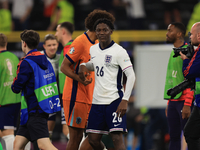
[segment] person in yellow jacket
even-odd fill
[[[187,29],[189,32],[193,24],[200,21],[200,0],[199,1],[195,6],[194,5],[193,11],[190,18],[187,26]]]
[[[12,30],[12,18],[10,10],[8,8],[8,2],[6,1],[2,1],[4,2],[0,2],[1,7],[0,8],[0,17],[1,15],[0,20],[1,24],[0,25],[0,31],[3,32],[1,31],[6,31],[8,32]]]
[[[50,30],[51,31],[55,29],[57,25],[63,22],[69,22],[73,24],[74,24],[74,7],[71,3],[66,0],[58,0],[57,6],[52,17],[51,18],[51,23],[47,30]]]

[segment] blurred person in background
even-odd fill
[[[1,31],[5,31],[9,32],[7,31],[12,31],[12,18],[11,11],[9,9],[9,5],[7,0],[2,0],[4,1],[0,1],[0,17],[1,15],[0,20],[0,31],[3,32]]]
[[[115,6],[121,6],[125,7],[129,23],[129,29],[136,30],[140,30],[144,29],[144,21],[146,16],[144,7],[144,3],[143,0],[114,0],[115,2]]]
[[[175,21],[173,22],[181,22],[182,19],[181,18],[179,7],[179,0],[162,0],[163,5],[165,10],[164,15],[164,22],[165,26],[168,26],[171,22]]]
[[[45,34],[44,41],[44,45],[43,43],[44,50],[40,52],[46,56],[48,61],[50,62],[54,70],[57,81],[57,85],[58,83],[58,75],[59,63],[60,55],[56,53],[58,49],[58,44],[59,44],[56,38],[53,34],[47,34],[46,36]],[[53,132],[56,122],[56,113],[52,113],[54,114],[50,114],[47,122],[48,126],[49,135],[51,142],[52,140],[52,136]],[[34,150],[39,149],[37,145],[37,142],[34,142]]]
[[[33,30],[25,30],[20,34],[22,50],[26,55],[26,56],[22,58],[18,65],[17,74],[12,84],[11,88],[14,93],[22,93],[21,108],[21,114],[20,125],[15,138],[14,145],[14,150],[19,150],[23,149],[28,141],[32,142],[37,141],[39,148],[43,150],[57,150],[52,144],[49,138],[49,134],[48,130],[47,121],[49,115],[61,110],[60,109],[60,103],[56,81],[55,72],[54,74],[53,68],[51,64],[47,59],[45,55],[36,50],[40,40],[39,34]]]
[[[133,136],[132,145],[132,150],[135,150],[137,146],[140,141],[139,140],[139,136],[141,131],[140,124],[141,120],[142,122],[143,116],[140,111],[140,109],[135,107],[134,100],[135,102],[134,90],[133,90],[129,99],[127,111],[126,115],[127,117],[127,127],[128,131],[129,131],[133,130],[134,138]],[[124,136],[126,136],[125,141],[126,147],[128,147],[128,142],[127,135]]]
[[[63,94],[63,90],[65,82],[66,76],[65,74],[61,72],[60,68],[66,54],[70,49],[70,45],[71,45],[73,41],[72,39],[72,35],[74,31],[74,27],[72,23],[68,22],[62,22],[57,26],[55,35],[59,43],[60,42],[62,44],[63,48],[60,55],[59,63],[58,76],[59,86],[61,101],[61,123],[63,126],[62,130],[64,135],[66,136],[69,141],[69,131],[68,126],[66,122],[65,117],[63,106],[63,100],[62,98]]]
[[[194,6],[193,11],[187,25],[187,29],[189,32],[193,24],[200,21],[200,0],[198,0],[198,3]]]
[[[16,130],[18,119],[20,112],[20,106],[21,98],[20,94],[14,94],[11,89],[11,85],[15,76],[16,76],[17,69],[17,65],[19,62],[19,60],[16,55],[8,51],[7,50],[7,38],[4,34],[0,33],[0,76],[1,74],[0,83],[0,88],[1,92],[0,97],[0,121],[1,139],[2,137],[1,142],[3,146],[3,149],[8,150],[13,150],[13,146],[15,137],[14,134],[14,130]],[[27,150],[31,149],[30,148],[30,142],[29,144],[29,149],[25,149]]]
[[[200,127],[199,129],[200,123],[200,90],[199,86],[200,80],[200,37],[200,22],[196,22],[192,27],[190,31],[190,35],[191,45],[194,46],[198,46],[194,51],[193,57],[190,59],[184,54],[182,52],[178,53],[181,55],[181,59],[183,60],[183,69],[182,69],[184,77],[187,79],[191,79],[191,80],[195,79],[195,95],[194,106],[191,114],[185,126],[184,130],[184,134],[186,141],[188,145],[188,150],[200,150]]]
[[[17,31],[21,31],[27,29],[29,29],[29,20],[30,14],[32,10],[33,4],[33,0],[13,0],[12,12],[12,16],[14,25],[13,30]]]
[[[43,16],[44,16],[43,20],[43,24],[45,29],[43,30],[47,30],[47,29],[49,26],[51,22],[51,17],[53,14],[56,8],[58,0],[44,0],[44,5]]]
[[[55,30],[56,26],[61,23],[64,22],[69,22],[73,24],[74,24],[74,7],[69,1],[65,0],[58,0],[57,5],[51,18],[51,22],[48,28],[46,29],[51,31],[54,30]]]
[[[174,87],[184,81],[184,77],[182,72],[183,60],[179,57],[181,56],[173,57],[175,55],[174,50],[172,50],[170,56],[168,63],[166,78],[165,85],[164,95],[164,99],[168,100],[168,104],[166,108],[166,114],[168,122],[169,128],[170,141],[169,146],[169,150],[181,150],[181,137],[183,129],[190,115],[193,101],[194,90],[193,92],[190,87],[181,92],[174,97],[173,98],[167,94],[169,89],[173,88]],[[172,43],[176,49],[177,48],[183,47],[184,48],[188,46],[184,39],[186,31],[185,27],[182,23],[176,22],[169,24],[167,29],[166,38],[167,43]]]

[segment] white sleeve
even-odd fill
[[[132,91],[135,81],[135,75],[134,71],[132,67],[130,67],[128,68],[123,71],[125,74],[127,78],[125,89],[124,95],[122,99],[125,100],[127,100],[128,101],[130,97]]]
[[[86,63],[82,63],[79,65],[82,65],[86,66],[87,69],[91,71],[94,71],[94,66],[92,62],[90,61]]]
[[[119,65],[123,71],[127,68],[132,67],[132,62],[131,64],[130,58],[126,50],[124,49],[120,50],[120,52],[118,54],[118,56],[117,61]]]

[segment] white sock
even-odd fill
[[[30,150],[31,148],[31,142],[28,142],[26,145],[24,150]]]
[[[52,141],[52,137],[53,131],[49,131],[49,136],[51,143]]]
[[[105,146],[103,150],[107,150]]]
[[[69,140],[70,139],[69,132],[67,135],[67,139]]]
[[[5,144],[6,150],[13,150],[14,140],[15,139],[14,135],[6,135],[8,136],[3,136],[2,139],[4,140]]]

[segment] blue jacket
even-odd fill
[[[48,61],[45,55],[37,51],[37,49],[32,49],[34,50],[29,51],[26,56],[20,61],[18,65],[17,76],[16,76],[12,85],[11,88],[14,93],[19,93],[23,90],[22,89],[24,90],[24,95],[27,101],[28,109],[29,112],[34,112],[37,110],[39,110],[39,112],[43,112],[39,106],[38,103],[36,96],[34,92],[34,75],[33,70],[27,61],[24,60],[25,57],[34,61],[35,62],[44,70],[46,70],[48,65]]]
[[[195,95],[195,102],[194,104],[199,107],[200,107],[200,43],[198,47],[195,51],[193,56],[191,60],[187,59],[186,58],[183,62],[183,74],[185,78],[190,79],[195,78],[196,82]]]

